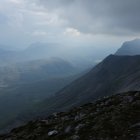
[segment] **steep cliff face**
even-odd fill
[[[54,113],[54,114],[46,118],[37,120],[36,121],[32,121],[25,125],[18,128],[12,130],[9,134],[1,135],[0,140],[57,140],[139,140],[140,138],[140,110],[139,112],[140,106],[140,92],[135,91],[131,92],[123,93],[103,98],[94,102],[86,104],[80,107],[74,108],[67,112]]]

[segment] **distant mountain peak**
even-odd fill
[[[118,51],[114,54],[119,55],[140,55],[140,39],[136,38],[138,39],[131,40],[133,41],[128,41],[124,42],[120,49],[118,49]]]
[[[137,38],[132,41],[140,41],[140,38]]]

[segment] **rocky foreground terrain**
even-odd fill
[[[13,129],[10,133],[6,134],[0,136],[0,140],[140,140],[140,92],[136,91],[132,92],[123,93],[100,99],[93,103],[89,103],[79,107],[71,109],[67,112],[63,112],[55,113],[48,117],[43,119],[39,119],[35,121],[31,121],[27,124],[23,126]]]

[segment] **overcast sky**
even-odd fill
[[[0,0],[0,44],[5,44],[14,46],[19,47],[27,47],[30,43],[39,41],[44,42],[53,42],[57,43],[73,45],[77,46],[84,45],[103,48],[106,47],[112,47],[116,48],[121,46],[120,45],[123,41],[132,39],[139,38],[140,32],[140,0]]]

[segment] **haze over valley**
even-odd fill
[[[140,101],[140,20],[139,16],[140,12],[140,0],[109,0],[106,2],[103,0],[45,0],[0,0],[0,114],[0,140],[79,140],[140,140],[140,121],[139,117]]]

